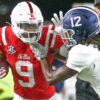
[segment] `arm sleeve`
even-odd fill
[[[90,67],[93,61],[93,58],[91,54],[93,53],[89,52],[89,51],[86,47],[76,46],[72,48],[69,53],[68,58],[67,65],[66,63],[67,67],[68,67],[75,70],[79,72],[81,72],[83,69],[88,68]]]

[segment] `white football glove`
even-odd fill
[[[48,46],[46,45],[45,47],[43,46],[39,43],[34,43],[36,44],[31,45],[32,53],[33,51],[35,58],[36,56],[36,59],[40,60],[41,58],[45,58],[47,56],[48,50]]]
[[[56,32],[61,33],[61,31],[63,27],[63,21],[64,17],[63,16],[63,12],[61,10],[59,13],[59,18],[58,15],[55,13],[53,14],[54,18],[51,18],[51,20],[56,27],[55,26],[55,31],[58,31]]]

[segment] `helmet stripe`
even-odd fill
[[[29,1],[26,1],[29,7],[31,15],[31,17],[35,19],[34,15],[32,14],[34,13],[33,10],[33,9]]]

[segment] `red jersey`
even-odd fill
[[[34,53],[33,53],[29,44],[26,44],[21,41],[12,31],[12,28],[9,26],[7,26],[0,29],[0,48],[6,57],[7,59],[7,61],[10,65],[12,70],[14,82],[14,92],[19,95],[23,97],[23,98],[32,99],[47,99],[51,97],[55,94],[55,87],[53,86],[49,86],[44,77],[42,71],[40,61],[39,61],[34,57]],[[47,26],[49,27],[44,27],[42,30],[42,35],[39,41],[40,44],[45,45],[45,41],[47,40],[49,41],[49,45],[48,54],[47,58],[51,66],[52,66],[52,62],[54,57],[50,55],[50,51],[54,49],[60,48],[63,44],[61,37],[57,35],[58,36],[54,36],[54,34],[50,34],[49,29],[52,30],[50,29],[54,30],[55,27],[53,26]],[[46,38],[49,37],[48,39]]]

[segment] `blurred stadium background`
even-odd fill
[[[55,14],[55,12],[58,13],[61,9],[64,13],[73,6],[81,5],[84,4],[89,6],[93,5],[93,2],[95,1],[91,0],[29,0],[32,1],[39,6],[43,14],[45,20],[50,20],[54,12]],[[6,24],[4,23],[10,21],[10,15],[11,11],[16,4],[17,3],[21,1],[24,1],[22,0],[0,0],[0,26],[4,26]]]
[[[65,14],[66,11],[73,7],[83,5],[89,6],[93,8],[94,4],[94,0],[29,0],[32,1],[37,5],[38,5],[41,10],[45,20],[50,20],[53,15],[53,13],[57,13],[61,10]],[[10,14],[13,8],[18,2],[23,1],[24,0],[0,0],[0,27],[4,26],[5,24],[6,26],[6,22],[10,22]],[[65,81],[65,83],[64,87],[66,91],[65,92],[65,99],[63,100],[75,100],[75,84],[76,80],[75,78],[71,78],[71,79]],[[61,97],[59,97],[59,100],[61,100]],[[1,98],[0,100],[2,100]],[[69,83],[71,84],[68,84]]]

